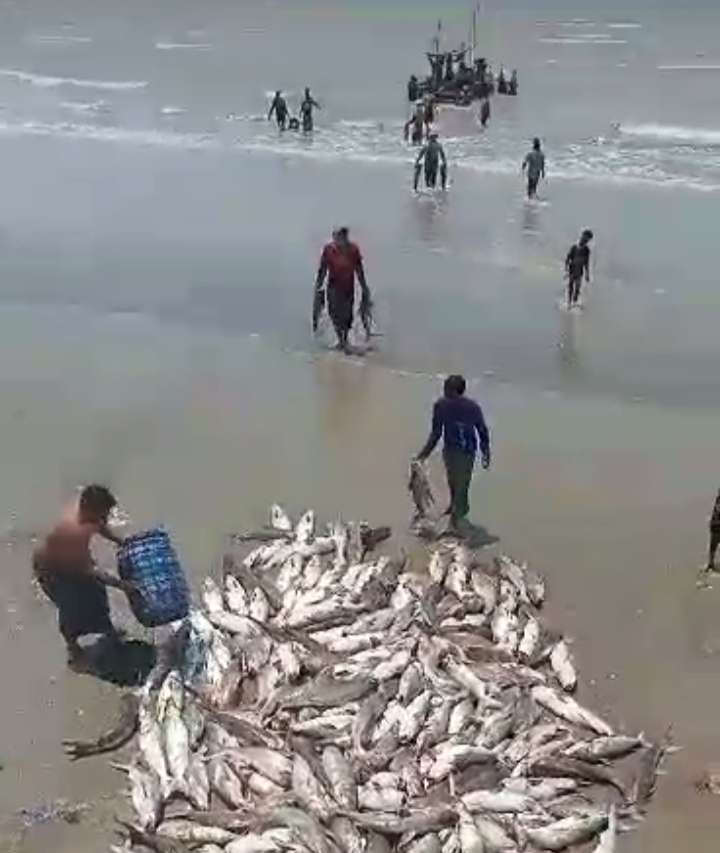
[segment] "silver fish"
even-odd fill
[[[526,621],[518,648],[518,653],[523,660],[530,660],[534,656],[538,648],[540,642],[541,630],[538,620],[534,617],[531,614]]]
[[[253,592],[250,599],[249,610],[249,615],[256,621],[264,624],[268,620],[270,613],[270,606],[267,597],[261,588],[257,587]]]
[[[298,802],[324,822],[330,817],[332,808],[322,785],[316,777],[307,761],[301,755],[295,754],[292,765],[292,790]]]
[[[454,561],[450,566],[446,575],[444,582],[445,587],[457,597],[461,602],[469,593],[468,585],[469,577],[469,566],[463,562]]]
[[[158,713],[163,732],[163,747],[171,782],[171,788],[179,793],[187,793],[187,776],[190,760],[190,737],[183,718],[184,690],[179,674],[175,671],[171,671],[162,686],[158,696]],[[169,797],[169,791],[164,795]]]
[[[151,769],[146,770],[139,766],[136,761],[130,765],[128,772],[131,791],[131,800],[141,828],[145,830],[152,831],[156,828],[161,818],[163,803],[163,797],[160,780],[155,772]]]
[[[191,756],[186,778],[186,785],[187,797],[191,804],[197,809],[205,811],[208,810],[210,803],[210,783],[206,764],[202,757],[196,753]]]
[[[501,825],[490,817],[482,814],[474,814],[474,821],[483,839],[485,845],[486,853],[515,853],[518,849],[517,845]]]
[[[475,702],[469,696],[456,703],[450,714],[447,728],[448,734],[455,735],[459,733],[463,730],[470,719],[474,716],[475,710]]]
[[[474,820],[472,815],[461,802],[458,806],[459,826],[459,837],[461,853],[485,853],[485,845],[481,834]]]
[[[455,770],[460,770],[473,764],[493,764],[496,760],[495,754],[490,750],[472,745],[458,744],[440,744],[435,750],[435,760],[428,774],[429,778],[435,781],[442,780]]]
[[[285,793],[285,788],[277,784],[266,776],[258,772],[252,772],[247,778],[246,782],[249,791],[261,798],[269,798],[280,797]]]
[[[230,757],[241,765],[251,768],[284,789],[289,786],[292,772],[292,761],[285,755],[277,751],[262,747],[245,747],[234,752]]]
[[[209,613],[224,610],[224,601],[222,591],[216,582],[212,578],[208,577],[203,580],[201,590],[201,599],[206,610]]]
[[[493,749],[505,740],[512,732],[515,721],[515,704],[508,704],[507,706],[493,713],[483,721],[481,733],[476,740],[476,745],[489,749]]]
[[[440,550],[434,550],[428,565],[428,572],[432,581],[437,584],[442,585],[449,567],[449,560],[444,556]]]
[[[421,729],[425,721],[430,705],[431,695],[430,691],[424,691],[412,701],[402,713],[398,733],[399,738],[401,742],[410,742],[414,741]]]
[[[226,853],[277,853],[292,847],[294,840],[294,835],[290,830],[277,828],[260,834],[256,833],[249,833],[241,838],[237,838],[225,846]]]
[[[366,785],[358,787],[358,800],[360,808],[365,810],[372,811],[389,813],[398,812],[403,808],[405,801],[405,796],[402,791],[396,788],[378,788],[374,786]]]
[[[577,685],[577,673],[571,653],[567,644],[563,639],[554,645],[550,658],[551,666],[563,689],[568,692],[574,691]]]
[[[171,789],[170,778],[162,742],[162,730],[157,718],[154,698],[148,689],[144,688],[142,692],[138,710],[138,746],[145,763],[157,775],[163,793]]]
[[[571,723],[589,728],[601,735],[609,736],[613,734],[613,730],[607,723],[592,712],[582,706],[570,697],[560,695],[549,687],[539,685],[531,689],[531,695],[538,704]]]
[[[483,603],[483,609],[484,613],[489,614],[493,613],[497,605],[498,595],[497,581],[484,573],[478,569],[472,569],[470,575],[470,582],[474,593]]]
[[[279,531],[288,532],[292,531],[293,527],[291,520],[283,508],[277,504],[275,504],[271,507],[270,514],[270,523],[271,527]]]
[[[591,763],[599,762],[621,758],[635,751],[643,745],[643,736],[634,737],[621,735],[598,737],[590,741],[582,741],[575,744],[567,750],[566,755]]]
[[[245,796],[243,787],[239,778],[229,767],[222,757],[216,756],[208,761],[208,777],[211,789],[219,797],[231,808],[238,808],[245,803]]]
[[[534,846],[547,850],[558,851],[570,846],[583,843],[589,840],[607,827],[607,817],[591,815],[569,817],[542,827],[524,827],[522,832]]]
[[[504,789],[530,797],[539,802],[545,802],[555,799],[560,796],[576,792],[579,784],[578,780],[571,778],[530,779],[526,777],[516,777],[503,780]]]
[[[406,853],[442,853],[442,849],[438,835],[433,832],[421,836],[412,841],[406,848]],[[463,850],[463,853],[474,853],[471,851]],[[481,849],[474,851],[476,853],[482,853]]]
[[[461,799],[462,804],[471,812],[499,813],[509,813],[520,814],[536,810],[538,802],[531,797],[510,790],[494,791],[478,790],[464,795]]]
[[[357,787],[352,767],[342,751],[335,746],[329,745],[323,750],[322,763],[326,775],[331,785],[334,798],[341,807],[348,810],[357,810]]]
[[[186,843],[195,845],[211,843],[223,846],[234,840],[237,836],[229,831],[218,827],[201,825],[187,820],[173,818],[166,820],[158,827],[157,832],[159,836]]]
[[[365,841],[353,822],[349,818],[341,816],[335,816],[330,823],[330,830],[344,853],[364,853],[365,849]]]
[[[314,537],[315,531],[315,514],[313,510],[307,510],[300,519],[295,528],[295,538],[296,542],[302,545],[309,545]]]
[[[611,771],[604,767],[561,756],[552,756],[531,762],[532,775],[566,777],[582,779],[595,784],[602,784],[611,786],[618,790],[622,797],[626,799],[627,793],[622,783]]]
[[[306,590],[315,588],[319,582],[323,572],[323,565],[319,555],[314,555],[308,560],[303,569],[302,584],[302,588]]]

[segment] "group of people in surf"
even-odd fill
[[[298,131],[302,129],[302,133],[312,133],[314,126],[313,110],[321,108],[319,104],[311,95],[310,88],[305,87],[304,95],[299,108],[299,118],[290,114],[287,102],[281,90],[276,91],[270,106],[268,114],[268,120],[272,119],[274,114],[279,131],[291,130]]]

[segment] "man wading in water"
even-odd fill
[[[532,150],[526,156],[522,165],[522,171],[527,173],[527,193],[528,199],[533,199],[536,197],[538,184],[541,178],[545,179],[545,156],[541,149],[541,143],[539,138],[534,138]]]
[[[466,381],[461,375],[451,375],[444,382],[444,396],[434,404],[431,432],[425,445],[416,458],[420,461],[427,459],[433,451],[440,438],[444,436],[443,456],[450,494],[450,505],[446,514],[450,514],[450,528],[456,531],[469,512],[469,500],[468,496],[478,445],[480,449],[483,469],[488,469],[491,459],[489,433],[480,407],[476,402],[465,397]]]
[[[578,304],[579,300],[583,276],[584,275],[586,282],[590,282],[590,251],[589,244],[593,237],[593,232],[587,229],[582,232],[579,242],[571,247],[566,257],[565,264],[566,273],[568,278],[567,305],[568,309]]]
[[[96,569],[90,550],[91,538],[97,534],[117,545],[123,541],[108,528],[108,516],[117,503],[113,495],[104,486],[92,485],[83,489],[78,501],[67,510],[33,555],[34,574],[42,590],[57,608],[59,629],[67,645],[69,666],[77,666],[83,663],[82,650],[77,641],[81,636],[99,633],[115,643],[119,639],[111,621],[106,587],[111,586],[127,592],[132,591],[132,586],[113,576]]]
[[[372,302],[365,276],[361,253],[357,245],[349,240],[349,229],[344,226],[333,231],[333,239],[323,248],[316,280],[313,313],[313,331],[317,332],[318,323],[324,303],[324,283],[327,275],[327,302],[328,312],[338,339],[337,348],[347,353],[349,349],[348,336],[353,323],[355,282],[356,275],[361,291],[361,312],[366,331],[369,337],[369,319]]]

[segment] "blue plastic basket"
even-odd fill
[[[118,572],[121,579],[131,582],[137,590],[128,596],[132,611],[140,623],[148,627],[160,626],[185,617],[189,611],[190,597],[187,582],[176,553],[165,530],[158,528],[126,538],[118,550]]]

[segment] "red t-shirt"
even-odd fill
[[[358,246],[351,242],[344,246],[331,242],[324,247],[322,254],[321,263],[328,269],[328,286],[345,292],[353,295],[355,276],[356,272],[362,268],[362,257]]]

